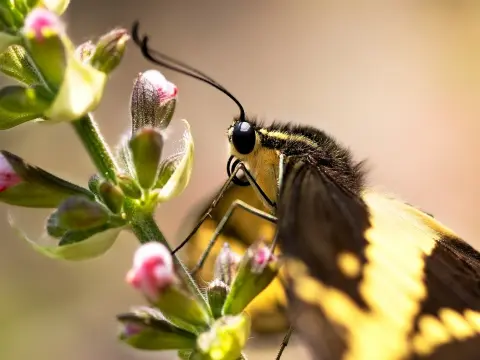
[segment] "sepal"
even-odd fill
[[[0,152],[0,201],[13,205],[26,207],[41,208],[55,208],[66,199],[72,196],[81,196],[86,198],[93,199],[94,195],[86,189],[73,184],[45,171],[40,168],[29,164],[19,157],[7,151],[4,150]]]
[[[167,350],[194,349],[196,342],[196,336],[193,334],[177,327],[167,320],[163,316],[160,312],[152,308],[143,307],[134,310],[128,313],[117,315],[118,321],[123,325],[119,335],[120,339],[132,347],[143,350]]]
[[[279,268],[279,264],[277,259],[271,252],[269,247],[264,244],[259,242],[252,245],[248,248],[239,265],[237,273],[231,285],[231,289],[224,304],[223,315],[233,315],[241,313],[255,297],[263,291],[273,280],[278,273]]]

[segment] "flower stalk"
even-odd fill
[[[98,127],[90,113],[81,118],[72,122],[72,125],[97,169],[103,176],[106,179],[116,183],[116,172],[119,170],[108,146],[99,131]]]

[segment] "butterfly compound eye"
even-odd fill
[[[241,154],[245,155],[251,153],[255,147],[256,137],[255,131],[251,124],[247,122],[239,122],[234,125],[232,136],[232,142],[236,150]]]

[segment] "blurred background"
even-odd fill
[[[432,213],[476,247],[480,247],[478,213],[479,204],[480,144],[477,140],[480,133],[480,2],[463,0],[341,1],[337,0],[273,1],[117,1],[73,0],[66,16],[69,33],[78,44],[118,26],[130,27],[135,19],[141,20],[141,30],[151,35],[151,45],[163,52],[187,62],[212,76],[238,97],[249,113],[269,122],[275,119],[316,125],[350,146],[358,159],[368,158],[371,184],[398,195]],[[13,209],[0,204],[0,231],[2,235],[0,257],[0,360],[173,359],[173,354],[150,354],[132,350],[116,341],[115,314],[144,301],[123,282],[137,243],[131,234],[124,234],[106,255],[98,259],[80,263],[66,263],[50,260],[33,252],[27,244],[16,238],[7,223],[7,211],[11,211],[32,236],[42,234],[42,221],[49,212]],[[227,152],[225,132],[237,110],[233,103],[217,91],[199,82],[165,70],[165,75],[179,87],[180,97],[175,119],[187,118],[191,125],[196,147],[196,162],[190,186],[181,196],[162,206],[156,214],[160,227],[171,241],[178,241],[184,219],[192,207],[216,189],[225,179]],[[95,170],[70,127],[29,124],[0,134],[0,147],[15,153],[32,163],[83,185]],[[108,142],[114,145],[128,126],[130,93],[135,75],[151,67],[131,43],[123,64],[114,72],[96,117]],[[256,336],[248,352],[251,359],[273,359],[282,337],[266,340]],[[284,358],[300,357],[294,340]],[[180,141],[182,127],[175,126],[170,138]]]

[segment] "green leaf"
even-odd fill
[[[156,190],[158,202],[164,202],[182,193],[188,184],[192,173],[194,156],[194,145],[192,136],[190,130],[190,126],[186,120],[184,120],[187,128],[184,134],[184,148],[181,153],[181,157],[179,156],[178,161],[175,165],[175,170],[161,189]],[[158,175],[161,179],[162,174]]]
[[[161,292],[154,304],[171,322],[180,328],[194,332],[205,329],[211,323],[212,319],[201,303],[190,294],[178,285],[171,285]]]
[[[22,86],[13,85],[5,87],[0,90],[0,130],[8,129],[19,125],[25,122],[33,120],[42,117],[44,112],[50,105],[49,101],[44,98],[41,87],[26,88]]]
[[[78,261],[95,258],[101,256],[109,250],[124,227],[111,228],[107,230],[93,234],[82,241],[68,244],[61,246],[43,246],[30,239],[27,235],[15,222],[10,213],[9,215],[8,220],[11,227],[16,231],[19,236],[25,240],[38,252],[48,257],[55,259]]]
[[[12,45],[4,52],[0,54],[0,71],[6,75],[27,85],[33,85],[40,84],[41,80],[37,71],[25,49],[19,45]]]
[[[43,208],[55,208],[66,199],[75,195],[82,196],[90,199],[94,199],[94,195],[86,189],[64,180],[35,166],[29,164],[19,157],[7,151],[0,151],[0,163],[4,164],[5,160],[11,166],[13,174],[19,177],[21,181],[14,185],[0,191],[0,201],[13,205],[26,207]],[[2,171],[8,171],[8,169],[2,169]]]
[[[126,343],[135,348],[143,350],[166,350],[193,349],[196,344],[196,335],[176,327],[171,323],[162,317],[158,312],[153,309],[146,308],[142,308],[133,312],[117,315],[117,319],[122,323],[123,329],[118,337]]]

